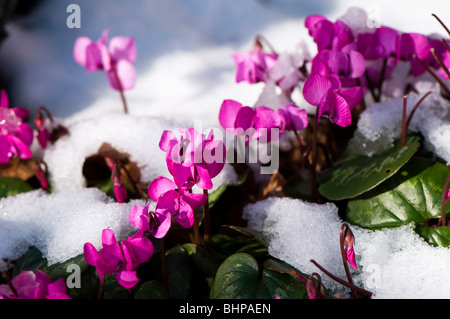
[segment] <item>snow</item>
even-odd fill
[[[373,231],[349,225],[355,237],[354,249],[358,268],[355,270],[349,266],[355,284],[373,293],[373,299],[429,299],[450,298],[450,279],[445,275],[450,265],[450,248],[434,247],[428,244],[415,232],[412,224],[390,229]],[[307,275],[315,271],[320,274],[323,284],[336,292],[348,297],[349,290],[331,279],[309,261],[313,259],[332,274],[346,281],[346,277],[341,258],[339,243],[340,228],[343,222],[338,215],[338,208],[333,204],[315,204],[289,198],[269,198],[254,204],[246,205],[243,217],[248,220],[249,228],[262,232],[269,241],[269,254],[290,264]]]
[[[213,0],[169,0],[159,1],[135,0],[126,6],[119,0],[98,1],[78,0],[47,1],[42,1],[33,14],[8,25],[9,38],[0,47],[2,85],[7,89],[11,104],[29,108],[32,114],[43,104],[72,132],[42,154],[48,164],[55,193],[50,195],[37,191],[0,200],[0,269],[7,267],[1,258],[16,259],[31,245],[38,246],[50,264],[63,261],[81,253],[84,242],[90,242],[99,247],[102,228],[112,228],[119,238],[125,238],[132,230],[127,222],[130,204],[118,204],[98,190],[86,188],[81,171],[85,158],[96,153],[103,142],[108,142],[129,155],[142,169],[143,180],[151,181],[154,177],[167,174],[163,153],[157,146],[162,130],[193,126],[199,121],[204,129],[218,127],[218,112],[223,99],[234,99],[245,105],[277,102],[270,99],[270,86],[235,83],[235,66],[229,54],[249,50],[257,34],[263,34],[280,53],[295,51],[303,40],[313,53],[309,37],[303,25],[305,17],[311,14],[322,14],[333,20],[343,16],[351,6],[359,6],[366,11],[371,21],[396,28],[402,31],[443,34],[442,28],[430,14],[435,13],[444,21],[450,21],[447,1],[433,0],[362,2],[358,0],[326,0],[314,1],[284,0]],[[448,269],[449,249],[427,246],[408,225],[400,228],[373,232],[352,227],[356,238],[355,248],[359,269],[353,272],[357,283],[375,293],[374,298],[450,298],[449,283],[442,271]],[[318,270],[308,261],[313,258],[332,273],[344,278],[338,244],[341,221],[333,204],[318,205],[285,198],[268,200],[245,207],[244,215],[251,227],[265,232],[271,239],[270,253],[307,272]],[[106,27],[110,32],[110,36],[127,35],[135,37],[138,50],[136,87],[126,93],[130,114],[124,117],[118,93],[110,89],[103,73],[88,73],[73,61],[72,53],[73,43],[78,36],[86,36],[97,39]],[[362,151],[369,155],[388,147],[394,138],[398,138],[401,115],[401,98],[369,106],[362,115],[356,136],[370,145]],[[433,95],[427,98],[414,117],[410,129],[424,135],[427,148],[449,162],[450,116],[439,96]],[[66,28],[66,7],[72,3],[79,4],[82,12],[80,29]],[[227,164],[225,171],[214,180],[215,186],[236,181],[235,172]],[[366,18],[356,11],[350,11],[345,20],[357,25]],[[410,95],[408,99],[408,112],[420,96]],[[298,93],[294,98],[300,105],[305,106]],[[336,285],[323,275],[324,284]]]
[[[101,248],[101,231],[106,228],[113,229],[118,240],[125,239],[133,233],[134,228],[129,225],[128,214],[133,204],[138,203],[142,205],[142,201],[134,201],[129,203],[119,204],[115,202],[98,189],[92,188],[72,187],[50,195],[41,190],[37,190],[1,199],[0,203],[1,213],[0,232],[2,239],[0,243],[0,257],[12,260],[16,259],[26,252],[29,246],[36,246],[48,261],[49,265],[67,260],[83,253],[83,244],[89,240],[96,248]],[[4,260],[0,260],[0,269],[4,271],[8,264]]]

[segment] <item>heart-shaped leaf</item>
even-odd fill
[[[291,275],[281,271],[274,270],[272,264],[268,263],[264,263],[264,267],[261,271],[256,259],[247,253],[236,253],[225,260],[219,268],[211,290],[211,298],[216,299],[247,299],[251,298],[266,299],[273,299],[277,297],[284,299],[303,299],[307,296],[305,284]]]
[[[350,200],[347,207],[347,219],[350,223],[358,225],[365,228],[377,229],[385,227],[395,227],[413,222],[417,224],[428,225],[429,220],[441,217],[441,201],[442,189],[446,179],[450,173],[446,166],[428,159],[418,157],[414,157],[393,177],[386,181],[375,189],[357,198]]]
[[[372,157],[360,156],[352,157],[343,161],[337,165],[324,172],[319,181],[319,191],[322,195],[331,200],[341,200],[356,197],[372,189],[394,175],[398,170],[410,160],[419,147],[419,137],[412,136],[407,139],[405,147],[401,147],[398,141],[393,147],[382,153]]]
[[[211,298],[216,299],[252,299],[256,297],[256,293],[259,281],[259,269],[257,261],[251,255],[244,253],[237,253],[229,257],[222,263],[217,272],[211,291]]]

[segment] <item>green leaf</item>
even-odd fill
[[[427,225],[430,219],[441,217],[441,200],[442,190],[445,180],[450,174],[446,166],[428,159],[417,157],[413,157],[396,175],[366,194],[349,201],[347,207],[347,219],[350,223],[358,225],[365,228],[377,229],[385,227],[395,227],[413,222],[417,224],[422,224]]]
[[[211,299],[250,299],[256,297],[256,291],[258,287],[259,279],[259,273],[258,264],[254,257],[245,253],[238,253],[229,257],[222,263],[217,272],[211,291]]]
[[[136,299],[168,299],[169,295],[167,291],[162,283],[158,281],[149,281],[144,283],[143,283],[136,292],[135,296],[133,297]]]
[[[330,200],[339,200],[353,198],[367,192],[391,177],[404,165],[410,160],[419,147],[419,138],[415,136],[407,137],[406,145],[402,148],[398,141],[393,147],[382,153],[372,157],[358,156],[352,157],[331,168],[324,173],[319,180],[319,192],[324,196]]]
[[[225,192],[227,188],[227,184],[224,184],[219,187],[219,188],[212,192],[208,194],[208,202],[209,208],[213,207],[216,202],[220,199],[221,195]]]
[[[9,177],[0,177],[0,198],[3,198],[15,195],[33,190],[33,189],[29,184],[22,180],[17,178]]]
[[[417,225],[415,231],[421,236],[429,243],[436,246],[449,247],[450,245],[450,227],[446,226],[438,227],[428,227],[424,225]]]
[[[279,297],[282,299],[306,299],[307,295],[306,286],[300,281],[296,279],[291,275],[264,268],[260,285],[258,289],[257,298],[266,299],[273,299]]]
[[[284,299],[303,299],[307,297],[306,288],[305,284],[290,274],[286,265],[269,259],[264,262],[264,267],[261,272],[257,260],[247,253],[236,253],[226,259],[218,269],[211,291],[211,298],[216,299],[247,299],[251,298],[268,299],[273,299],[277,297]],[[282,271],[276,270],[277,266],[284,269]]]
[[[70,266],[75,265],[79,267],[81,272],[82,272],[90,266],[86,262],[83,253],[66,261],[61,263],[57,263],[50,266],[46,264],[41,265],[39,269],[47,273],[52,280],[55,280],[59,278],[66,278],[73,273],[72,272]]]
[[[33,246],[28,249],[26,253],[16,260],[15,268],[14,266],[12,274],[13,278],[14,277],[20,274],[21,271],[32,271],[34,272],[41,267],[46,266],[47,260],[43,256],[41,251]]]

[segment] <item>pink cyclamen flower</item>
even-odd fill
[[[303,95],[306,101],[311,104],[318,107],[318,121],[321,116],[329,118],[334,123],[340,126],[345,127],[351,124],[351,110],[357,106],[361,101],[363,97],[363,91],[361,87],[355,87],[347,89],[341,89],[341,83],[337,76],[333,75],[328,77],[323,76],[319,74],[315,74],[307,79],[303,88]]]
[[[294,131],[302,130],[308,126],[307,110],[297,108],[294,103],[288,103],[277,110],[272,109],[264,106],[260,106],[253,108],[248,106],[244,106],[239,102],[232,100],[224,100],[219,111],[219,122],[224,129],[239,135],[245,134],[254,139],[259,139],[264,136],[269,142],[272,137],[270,133],[272,129],[278,129],[280,135],[286,131]]]
[[[199,133],[193,128],[189,129],[180,129],[181,137],[177,138],[176,134],[172,131],[163,131],[159,145],[160,149],[166,152],[166,160],[169,171],[173,177],[176,184],[179,188],[191,188],[194,184],[203,189],[211,189],[213,186],[212,179],[221,172],[225,164],[225,160],[226,152],[224,143],[220,140],[215,140],[212,129],[207,136]]]
[[[329,76],[335,73],[341,80],[348,79],[356,79],[363,75],[365,71],[365,61],[363,55],[356,50],[356,43],[352,43],[345,46],[340,50],[323,50],[316,55],[312,62],[311,74],[320,74],[324,76]]]
[[[65,281],[61,278],[53,282],[48,275],[38,269],[36,273],[29,271],[23,271],[11,280],[10,284],[4,284],[0,285],[0,299],[71,299],[66,292],[66,288]]]
[[[275,63],[277,59],[277,55],[273,53],[265,53],[259,47],[254,50],[250,52],[239,53],[235,53],[231,55],[235,62],[237,67],[236,76],[236,82],[246,81],[251,84],[262,82],[266,82],[267,72]]]
[[[19,157],[23,159],[27,159],[31,157],[32,153],[29,147],[32,143],[33,139],[33,129],[27,124],[23,122],[29,114],[29,110],[22,108],[9,108],[9,101],[6,92],[2,90],[0,93],[0,164],[6,164],[14,156]]]
[[[119,284],[125,288],[130,289],[136,285],[139,281],[137,274],[137,269],[139,265],[149,260],[153,254],[154,248],[150,240],[142,235],[139,231],[133,236],[118,243],[116,240],[114,233],[111,229],[104,229],[102,233],[102,244],[103,248],[98,252],[91,243],[84,244],[84,258],[88,264],[96,267],[100,279],[103,283],[104,276],[113,274]]]
[[[165,177],[160,177],[154,180],[153,180],[148,189],[148,194],[152,200],[157,201],[155,212],[158,216],[164,216],[165,220],[165,224],[164,228],[170,227],[170,222],[169,213],[174,219],[174,220],[184,228],[189,228],[193,226],[194,218],[194,211],[199,208],[207,204],[207,195],[191,193],[185,188],[179,188],[175,182]]]
[[[123,183],[122,182],[123,178],[119,168],[118,165],[114,165],[114,166],[112,170],[111,179],[113,183],[113,189],[116,199],[118,203],[123,203],[126,201],[127,197],[127,191]]]
[[[342,21],[338,20],[334,23],[328,20],[325,16],[319,15],[309,15],[305,20],[305,25],[317,46],[319,52],[323,50],[332,49],[340,50],[341,48],[350,43],[353,42],[354,38],[352,30]]]
[[[80,37],[75,41],[73,53],[75,61],[80,65],[85,67],[88,72],[101,70],[106,72],[110,86],[116,90],[122,91],[132,89],[135,83],[136,73],[134,66],[132,64],[137,59],[137,51],[135,42],[132,37],[122,36],[118,36],[111,38],[108,45],[108,31],[104,30],[100,38],[95,42],[87,37]]]
[[[355,240],[354,235],[350,228],[347,227],[345,232],[344,235],[343,247],[345,252],[347,261],[349,262],[354,269],[357,269],[357,267],[354,249],[354,242]]]
[[[129,215],[129,221],[130,225],[137,228],[141,231],[150,233],[154,237],[159,239],[164,237],[170,229],[171,223],[171,215],[169,212],[160,210],[157,212],[149,211],[149,202],[143,207],[139,205],[134,205],[131,209]]]

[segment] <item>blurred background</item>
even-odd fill
[[[43,104],[56,116],[78,118],[82,115],[100,113],[106,109],[121,110],[118,93],[109,88],[105,74],[101,72],[88,73],[73,60],[73,45],[78,36],[87,36],[94,40],[98,39],[104,29],[108,29],[110,36],[125,35],[135,37],[138,50],[136,88],[126,92],[131,112],[143,112],[161,116],[190,116],[194,118],[216,114],[223,99],[232,98],[250,106],[261,92],[262,86],[234,82],[235,65],[229,55],[235,51],[250,51],[256,34],[263,34],[279,52],[293,50],[301,40],[311,41],[304,27],[304,18],[311,14],[323,14],[333,21],[346,13],[350,7],[355,6],[365,10],[371,21],[392,27],[404,32],[435,33],[447,36],[444,30],[430,14],[434,13],[450,25],[450,2],[446,0],[409,1],[324,0],[213,0],[135,0],[131,1],[109,0],[0,0],[0,87],[6,90],[10,97],[10,105],[27,107],[33,112]],[[80,9],[79,28],[70,28],[66,22],[71,13],[66,11],[70,4],[77,4]]]

